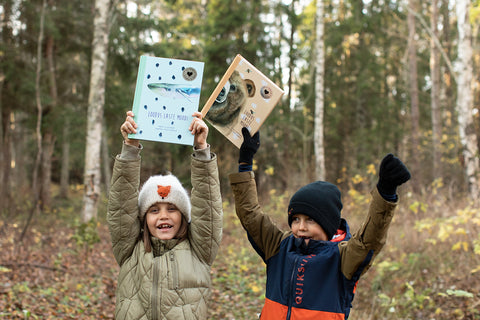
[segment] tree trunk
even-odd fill
[[[441,90],[440,85],[440,52],[435,42],[435,38],[438,38],[438,15],[439,13],[437,0],[432,0],[431,7],[432,8],[431,15],[431,32],[435,36],[431,38],[430,45],[431,45],[430,70],[432,83],[431,94],[431,104],[432,132],[433,154],[433,179],[441,178],[441,146],[442,126],[440,104],[440,94]]]
[[[42,67],[42,46],[44,34],[44,25],[46,6],[46,0],[43,0],[40,18],[40,27],[37,45],[37,60],[35,84],[35,93],[37,112],[36,130],[37,146],[37,153],[33,172],[32,183],[32,187],[34,198],[34,209],[30,211],[26,224],[19,238],[19,242],[22,242],[28,228],[34,215],[38,215],[41,211],[39,178],[39,170],[41,165],[42,151],[42,137],[41,128],[43,109],[41,101],[40,83]]]
[[[40,203],[42,210],[51,207],[51,184],[52,160],[54,149],[55,141],[55,137],[50,129],[45,129],[42,139],[43,144],[42,149],[41,167],[40,178]],[[51,123],[47,123],[45,127],[51,126]]]
[[[420,160],[418,156],[420,149],[420,144],[419,139],[420,135],[419,122],[419,100],[417,72],[416,39],[415,41],[416,29],[415,17],[413,13],[417,10],[416,0],[409,0],[408,5],[410,8],[407,19],[408,23],[408,45],[409,75],[410,89],[411,111],[412,138],[411,143],[412,177],[417,181],[412,185],[416,193],[419,192],[422,181],[420,165]]]
[[[69,173],[70,151],[70,143],[69,139],[70,125],[70,121],[68,117],[69,116],[65,116],[63,131],[62,136],[62,156],[61,165],[60,188],[60,197],[64,198],[68,198],[69,184]]]
[[[103,116],[103,109],[105,98],[105,82],[108,52],[108,44],[109,28],[108,24],[109,6],[109,0],[95,0],[95,6],[94,29],[92,48],[92,59],[90,79],[90,89],[88,101],[88,117],[87,122],[85,162],[83,207],[81,219],[84,223],[97,218],[98,207],[98,203],[100,196],[101,166],[100,153],[101,147]]]
[[[324,7],[323,0],[317,0],[316,5],[316,28],[315,51],[315,108],[314,131],[314,142],[315,164],[315,170],[316,180],[325,180],[325,167],[324,134],[324,67],[325,61],[324,38]]]
[[[290,4],[288,17],[289,17],[290,26],[289,45],[288,86],[287,100],[283,110],[283,115],[285,119],[291,119],[292,94],[293,86],[295,62],[296,58],[294,40],[295,42],[295,34],[297,26],[297,22],[292,17],[294,16],[296,0],[292,0]],[[290,169],[292,164],[291,159],[291,152],[290,148],[291,132],[290,130],[284,130],[283,135],[283,160],[282,158],[283,172],[281,181],[282,183],[282,189],[285,190],[288,186],[291,180]],[[306,171],[306,168],[302,169]]]
[[[42,157],[41,183],[40,188],[41,189],[40,200],[42,208],[49,207],[51,206],[51,172],[53,152],[54,151],[55,137],[53,131],[53,123],[52,119],[56,111],[58,102],[58,97],[54,59],[54,39],[52,36],[48,36],[46,40],[46,59],[47,61],[51,103],[43,112],[47,116],[43,118],[44,122]]]
[[[10,124],[11,116],[11,107],[4,94],[3,88],[7,87],[8,83],[5,79],[5,66],[2,65],[0,71],[0,183],[0,193],[2,196],[2,201],[0,201],[0,213],[9,212],[11,200],[10,174],[11,172],[11,128]],[[4,1],[1,28],[3,46],[10,47],[12,42],[13,37],[11,25],[8,21],[10,21],[12,6],[12,1],[10,0]],[[12,61],[10,55],[3,58],[7,61]],[[5,50],[4,54],[8,55],[10,50]]]
[[[475,133],[473,114],[473,92],[472,88],[473,72],[473,65],[472,32],[469,17],[469,9],[470,1],[466,0],[457,0],[456,5],[458,32],[458,61],[459,71],[457,81],[457,101],[459,129],[459,133],[463,150],[463,155],[469,196],[473,202],[478,202],[478,179],[479,165],[477,137]]]
[[[109,152],[107,135],[106,131],[107,130],[103,130],[102,135],[102,147],[101,145],[102,156],[104,177],[104,181],[106,194],[109,194],[110,190],[109,188],[110,186],[111,174],[112,170],[110,160]],[[107,129],[106,124],[104,121],[104,128]]]

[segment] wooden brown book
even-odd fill
[[[257,132],[268,116],[280,100],[284,92],[273,82],[248,61],[240,55],[237,55],[227,70],[211,95],[203,107],[201,112],[206,120],[229,140],[239,148],[243,142],[242,127],[247,127],[250,131],[252,135]]]

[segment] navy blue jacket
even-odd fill
[[[264,213],[258,202],[254,173],[250,171],[231,174],[229,177],[235,199],[236,212],[244,228],[253,247],[266,263],[267,269],[266,297],[260,320],[294,319],[299,320],[320,319],[327,320],[348,319],[357,281],[360,277],[371,265],[373,260],[385,243],[387,231],[392,218],[396,203],[386,201],[381,197],[376,188],[372,191],[372,199],[366,219],[358,231],[351,236],[348,225],[344,219],[336,236],[330,241],[320,241],[310,240],[308,247],[303,239],[295,238],[291,231],[281,231],[270,217]]]

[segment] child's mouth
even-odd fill
[[[169,229],[173,227],[172,225],[166,224],[162,224],[157,227],[159,229]]]

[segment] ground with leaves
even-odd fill
[[[455,203],[439,198],[415,199],[406,193],[403,198],[391,228],[387,244],[372,268],[360,281],[350,319],[480,319],[480,211],[465,203]],[[0,222],[0,319],[114,319],[115,291],[118,268],[111,252],[108,230],[103,216],[95,225],[81,225],[74,218],[79,209],[78,200],[59,201],[57,207],[34,219],[21,243],[19,237],[25,224],[26,215],[4,216]],[[212,270],[213,294],[209,311],[209,319],[255,319],[261,309],[264,296],[265,271],[263,262],[250,247],[231,205],[225,203],[224,235],[221,248]],[[343,215],[348,219],[353,231],[360,225],[369,201],[368,192],[352,189],[343,196],[344,206]],[[264,204],[265,210],[277,220],[280,226],[286,227],[285,208],[288,195],[278,195],[272,190],[269,203]]]

